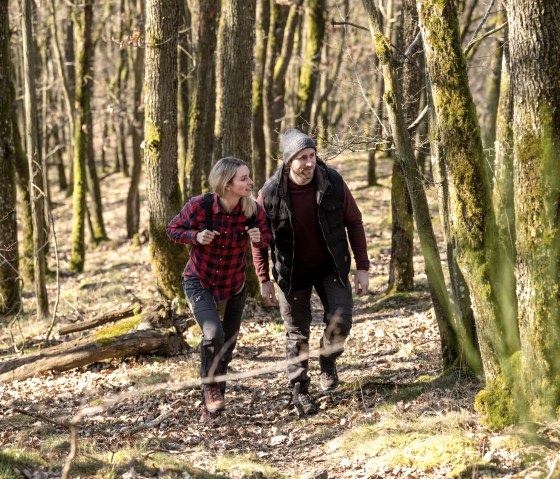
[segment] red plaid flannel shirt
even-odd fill
[[[245,272],[246,260],[245,253],[247,242],[249,238],[245,229],[247,219],[243,214],[240,204],[230,213],[225,213],[220,204],[215,193],[212,205],[213,219],[213,230],[220,232],[209,245],[201,245],[196,240],[196,234],[206,229],[206,212],[201,203],[203,195],[196,196],[189,201],[167,227],[167,233],[170,238],[177,243],[192,244],[189,260],[183,274],[185,278],[199,278],[203,287],[209,289],[217,302],[226,300],[241,290],[245,280]],[[261,231],[261,242],[259,246],[266,248],[272,237],[266,221],[266,215],[262,207],[258,204],[255,221],[255,226]]]

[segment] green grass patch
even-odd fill
[[[0,452],[0,479],[19,479],[25,477],[20,473],[16,473],[14,469],[21,471],[24,469],[34,469],[40,467],[46,468],[49,465],[37,454],[10,448],[3,448]]]

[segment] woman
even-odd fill
[[[175,242],[192,244],[189,260],[183,274],[184,292],[203,335],[200,350],[201,354],[202,402],[202,420],[210,419],[225,408],[224,396],[225,390],[225,381],[216,382],[213,377],[225,375],[236,343],[246,298],[245,283],[245,252],[248,238],[254,245],[266,247],[271,238],[264,211],[251,195],[254,186],[247,163],[231,156],[219,160],[212,169],[208,179],[211,188],[214,193],[196,196],[189,201],[167,227],[167,234]]]

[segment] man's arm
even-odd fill
[[[369,270],[370,264],[367,252],[367,243],[361,213],[346,183],[343,180],[344,192],[344,223],[347,230],[349,242],[356,262],[357,271],[355,276],[354,285],[355,292],[359,297],[367,294],[369,285]]]

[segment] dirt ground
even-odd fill
[[[380,164],[381,187],[365,187],[366,160],[362,158],[334,159],[331,164],[343,172],[362,210],[368,238],[371,294],[355,301],[354,327],[338,364],[341,386],[333,393],[319,392],[317,350],[322,328],[320,301],[314,300],[310,366],[313,393],[320,405],[320,413],[301,419],[291,404],[283,368],[285,332],[277,309],[265,309],[252,299],[248,304],[231,368],[226,397],[227,409],[216,421],[202,423],[199,419],[198,352],[199,331],[193,326],[185,334],[189,349],[172,358],[146,356],[94,364],[64,373],[52,373],[23,381],[0,384],[0,478],[58,478],[70,452],[71,440],[68,428],[52,423],[68,421],[79,412],[88,412],[78,426],[78,449],[71,477],[126,478],[340,478],[559,477],[557,445],[560,438],[560,429],[550,425],[528,434],[527,430],[490,431],[481,426],[473,407],[474,397],[483,386],[476,378],[463,374],[442,375],[437,327],[433,317],[420,253],[415,252],[416,291],[385,297],[390,249],[390,163]],[[53,211],[55,217],[61,276],[57,326],[134,303],[151,304],[160,299],[150,271],[147,242],[133,246],[125,237],[124,205],[128,180],[113,174],[103,182],[105,215],[110,241],[88,250],[85,273],[73,276],[66,273],[71,225],[71,205],[61,194],[55,192]],[[3,328],[0,343],[6,359],[14,356],[13,343],[31,348],[39,345],[49,325],[32,319],[32,292],[25,291],[26,311],[17,322]],[[49,297],[56,298],[56,281],[49,282]]]

